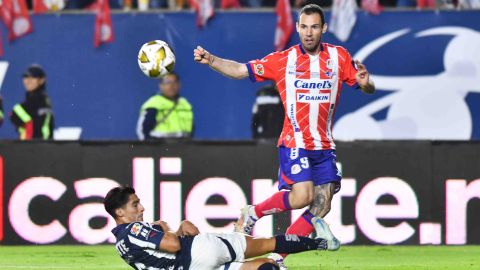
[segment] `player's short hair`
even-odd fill
[[[135,190],[131,187],[127,186],[120,186],[112,189],[108,192],[103,201],[105,209],[113,218],[117,218],[115,211],[115,210],[124,206],[128,201],[131,194],[135,194]]]
[[[323,9],[319,6],[315,4],[309,4],[304,6],[300,9],[298,17],[299,16],[303,14],[310,15],[316,13],[320,15],[322,23],[321,21],[321,23],[322,27],[325,23],[325,17]]]
[[[177,73],[173,72],[168,73],[166,76],[165,74],[165,78],[167,76],[174,76],[176,81],[176,82],[180,82],[180,77]],[[163,79],[163,77],[161,80],[162,83]]]

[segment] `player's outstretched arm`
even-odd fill
[[[359,60],[355,60],[358,69],[356,75],[356,79],[358,84],[363,92],[369,94],[373,94],[375,91],[375,87],[374,83],[369,77],[369,73],[365,65],[360,62]]]
[[[245,64],[239,63],[235,61],[231,60],[223,59],[210,53],[200,46],[196,46],[198,47],[193,51],[194,55],[194,60],[199,63],[209,65],[213,69],[225,76],[230,78],[237,79],[242,79],[248,77],[248,70]]]

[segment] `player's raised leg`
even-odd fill
[[[313,151],[309,157],[312,163],[312,173],[315,185],[314,190],[314,197],[309,209],[302,214],[286,231],[287,234],[294,234],[303,236],[307,236],[314,231],[314,225],[311,221],[313,217],[318,217],[323,218],[328,214],[331,208],[331,203],[334,195],[340,188],[341,174],[336,165],[336,155],[334,150],[326,150],[324,151]]]
[[[274,194],[262,202],[254,206],[248,205],[242,209],[241,216],[236,224],[235,231],[247,234],[251,234],[254,225],[256,221],[264,216],[286,211],[302,208],[311,204],[314,197],[314,184],[312,178],[312,170],[308,156],[309,152],[303,149],[279,147],[280,164],[279,175],[279,189],[282,190]]]
[[[256,221],[264,216],[291,210],[292,209],[298,209],[309,205],[313,197],[313,183],[310,181],[303,182],[294,184],[291,191],[281,191],[274,194],[264,201],[256,205],[248,205],[241,209],[241,215],[236,224],[235,231],[251,235],[252,230]]]
[[[314,225],[312,222],[312,218],[317,217],[325,217],[329,212],[331,208],[331,202],[337,186],[336,182],[331,182],[321,185],[315,186],[314,191],[315,194],[314,199],[308,210],[307,210],[293,223],[288,227],[286,233],[289,234],[293,234],[306,237],[310,235],[314,230]],[[288,254],[279,254],[273,253],[268,256],[272,259],[275,260],[280,267],[280,270],[288,270],[283,261]]]

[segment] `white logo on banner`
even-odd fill
[[[450,35],[454,36],[445,49],[443,60],[445,70],[439,74],[423,76],[383,76],[371,75],[377,89],[393,92],[388,95],[380,98],[340,118],[334,127],[334,134],[337,139],[345,140],[362,139],[428,139],[467,140],[471,138],[472,128],[472,120],[471,113],[465,99],[466,95],[470,92],[480,93],[480,58],[476,57],[480,43],[480,32],[465,27],[437,27],[418,32],[415,37],[421,37],[437,35]],[[371,54],[385,44],[399,37],[408,33],[411,29],[402,29],[374,40],[358,51],[354,58],[363,61]],[[388,107],[387,119],[375,121],[372,115]]]

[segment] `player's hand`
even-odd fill
[[[366,85],[369,81],[369,73],[366,68],[364,64],[362,64],[359,60],[355,60],[355,63],[357,67],[356,79],[358,84],[361,86]]]
[[[164,232],[166,232],[171,231],[171,230],[168,224],[164,221],[158,220],[159,221],[152,222],[152,224],[160,226]]]
[[[200,46],[196,46],[198,47],[193,51],[194,56],[194,60],[202,64],[209,64],[213,59],[213,55],[210,54],[210,53]]]
[[[199,234],[199,230],[192,222],[185,220],[183,221],[182,221],[177,232],[177,235],[186,236],[192,236],[197,235]]]

